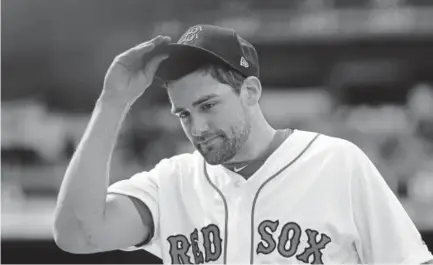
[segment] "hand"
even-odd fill
[[[129,106],[139,97],[143,94],[146,89],[150,86],[160,63],[169,56],[165,54],[158,55],[153,57],[147,61],[143,61],[144,56],[152,51],[156,46],[170,42],[170,37],[164,36],[157,36],[151,40],[140,44],[130,49],[115,57],[105,76],[103,89],[101,97],[105,99]]]

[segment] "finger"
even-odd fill
[[[164,43],[169,43],[171,40],[171,38],[167,36],[160,36],[160,35],[150,40],[138,45],[130,49],[131,53],[134,53],[134,55],[140,56],[154,49],[155,47]]]
[[[170,56],[163,54],[165,55],[159,55],[152,58],[146,66],[144,70],[145,75],[150,76],[154,76],[161,62],[168,58]]]
[[[136,46],[138,48],[140,48],[147,45],[148,44],[152,44],[152,42],[156,46],[163,43],[171,41],[171,38],[169,36],[165,36],[159,35],[148,41],[143,43]]]
[[[149,51],[155,47],[155,46],[168,41],[169,37],[158,36],[150,40],[139,44],[127,50],[121,54],[119,55],[122,56],[126,56],[140,52],[145,52]]]
[[[133,68],[134,68],[134,64],[137,68],[138,67],[140,66],[142,57],[146,54],[151,52],[155,47],[160,45],[164,43],[169,43],[171,39],[170,37],[164,36],[157,36],[151,40],[138,45],[130,49],[118,56],[118,61],[124,64]]]

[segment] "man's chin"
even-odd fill
[[[199,149],[198,150],[201,154],[208,164],[213,165],[218,165],[226,163],[228,161],[234,157],[234,155],[229,155],[228,153],[224,153],[218,152],[215,150],[205,152]]]
[[[216,160],[208,159],[205,157],[204,157],[206,162],[211,165],[219,165],[223,163]]]
[[[205,152],[200,149],[197,150],[201,153],[201,154],[208,164],[215,165],[222,164],[223,162],[216,154],[212,154],[212,151]]]

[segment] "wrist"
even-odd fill
[[[129,109],[132,104],[133,103],[119,96],[109,95],[103,92],[97,100],[96,105],[98,106],[112,108],[116,109],[123,110]]]
[[[122,100],[118,98],[111,98],[102,96],[98,98],[94,107],[102,111],[106,111],[122,113],[126,113],[129,109],[132,104],[131,104],[126,101]]]

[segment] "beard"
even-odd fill
[[[195,144],[195,147],[209,164],[214,165],[222,164],[232,159],[243,146],[248,139],[251,129],[249,119],[245,118],[242,122],[230,127],[230,128],[227,132],[222,130],[217,131],[209,142],[202,144]]]

